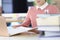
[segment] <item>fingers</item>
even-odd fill
[[[20,26],[16,25],[14,26],[12,27],[15,28],[19,27]]]

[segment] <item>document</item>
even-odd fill
[[[37,17],[42,18],[46,18],[50,17],[50,14],[38,14]]]
[[[59,32],[57,31],[58,32],[54,31],[54,32],[49,31],[45,31],[45,36],[60,36],[60,30]]]
[[[34,28],[22,27],[23,26],[15,28],[11,27],[7,27],[8,31],[9,34],[12,35],[24,32],[28,32],[30,30],[34,29]]]
[[[57,26],[53,27],[54,26],[47,27],[49,26],[44,27],[38,26],[38,30],[43,31],[60,31],[60,27]]]

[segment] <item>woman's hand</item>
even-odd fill
[[[35,29],[27,31],[29,32],[33,32],[37,34],[41,33],[40,32],[39,30]]]
[[[17,25],[13,26],[13,28],[16,28],[22,26],[20,25]]]

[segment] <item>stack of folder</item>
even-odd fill
[[[37,21],[37,27],[38,27],[38,30],[43,31],[45,32],[45,35],[42,38],[51,38],[49,40],[55,40],[55,36],[57,39],[60,38],[60,15],[49,15],[47,17],[45,16],[45,18],[38,15],[37,19],[36,20]],[[41,37],[40,37],[41,38]],[[53,38],[53,39],[52,38]],[[45,39],[44,40],[45,40]],[[47,39],[46,39],[47,40]],[[60,39],[59,40],[60,40]]]

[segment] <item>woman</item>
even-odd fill
[[[18,25],[14,26],[15,28],[20,26],[29,27],[30,23],[31,24],[33,28],[37,27],[36,18],[37,14],[43,14],[47,11],[45,10],[49,10],[47,12],[51,14],[59,13],[58,12],[58,8],[56,6],[50,5],[45,1],[47,0],[35,0],[35,1],[37,5],[36,6],[32,6],[31,9],[30,7],[27,13],[26,19],[24,21],[21,25]],[[38,32],[36,30],[33,31]]]

